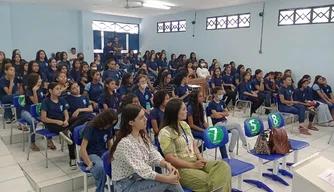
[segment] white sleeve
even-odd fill
[[[149,157],[150,165],[157,167],[161,166],[160,165],[160,162],[165,159],[162,156],[151,143],[150,146],[149,144],[150,150]]]
[[[199,67],[200,68],[197,68],[196,72],[198,77],[201,78],[205,78],[207,77],[203,74],[203,70]]]

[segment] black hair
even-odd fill
[[[137,97],[136,95],[132,93],[127,93],[129,94],[126,94],[124,98],[123,97],[122,102],[120,106],[119,113],[119,114],[122,113],[123,108],[127,105],[130,104],[134,103],[133,102],[133,99]]]
[[[47,55],[46,54],[44,50],[39,50],[36,54],[36,59],[34,59],[38,62],[40,62],[40,53],[43,52],[44,52],[45,56],[44,61],[48,61]]]
[[[179,120],[178,117],[179,111],[180,111],[183,104],[183,102],[179,99],[171,99],[167,104],[165,108],[164,118],[162,123],[161,127],[165,127],[168,126],[175,130],[178,134],[179,135],[180,135],[179,124],[178,125]]]
[[[163,72],[168,71],[168,69],[163,67],[163,68],[160,69],[158,73],[157,78],[156,78],[154,83],[153,85],[155,88],[158,84],[159,86],[159,84],[161,81],[161,76]]]
[[[223,90],[220,86],[216,86],[212,91],[212,94],[216,94],[220,91]]]
[[[68,54],[64,51],[60,53],[60,60],[63,61],[64,59],[65,53],[66,55]]]
[[[172,53],[171,56],[171,61],[174,61],[173,58],[175,56],[176,56],[174,53]],[[176,57],[175,58],[176,61]]]
[[[79,72],[81,69],[81,64],[80,60],[76,59],[74,60],[73,61],[72,66],[72,70],[75,71],[76,70],[75,66],[76,62],[79,62],[80,64]]]
[[[197,61],[196,56],[195,56],[194,60],[192,57],[193,54],[197,55],[194,53],[196,52],[191,52],[190,55],[189,59],[192,60]]]
[[[32,73],[28,76],[27,89],[32,90],[33,88],[37,83],[40,77],[41,76],[37,73]]]
[[[107,60],[107,61],[105,65],[105,70],[108,70],[109,68],[109,64],[110,66],[111,62],[115,62],[115,66],[116,65],[116,61],[114,59],[111,59]]]
[[[122,85],[127,85],[128,84],[128,80],[131,78],[132,74],[130,73],[125,73],[122,78]]]
[[[88,125],[93,127],[96,129],[109,129],[113,127],[116,124],[112,122],[116,122],[118,121],[118,117],[116,112],[113,109],[109,108],[104,110],[93,118],[93,120],[87,123]]]
[[[20,59],[19,63],[20,61],[20,64],[22,59],[20,54],[15,53],[12,57],[12,64],[15,64],[15,56],[18,55]]]
[[[116,90],[114,90],[112,96],[109,90],[109,87],[108,87],[111,81],[112,83],[112,81],[116,82],[115,80],[111,78],[107,78],[104,83],[104,90],[105,104],[109,105],[110,101],[111,100],[114,95],[115,97]]]
[[[239,66],[238,64],[237,70],[237,74],[238,72],[241,76],[241,68],[244,68],[244,65],[240,64]]]
[[[199,91],[195,90],[197,91],[192,91],[189,96],[189,101],[188,106],[191,106],[193,110],[193,121],[196,126],[199,126],[201,121],[203,124],[204,122],[204,109],[202,104],[198,102],[198,99]]]
[[[29,60],[28,67],[28,73],[26,74],[30,74],[34,72],[32,69],[33,68],[33,64],[37,64],[37,65],[39,69],[37,73],[40,75],[41,75],[39,65],[35,60],[31,60],[30,62]]]
[[[188,76],[188,72],[186,71],[181,71],[179,74],[178,73],[174,79],[174,83],[176,86],[180,86],[183,79],[184,78]]]
[[[261,73],[263,71],[260,69],[256,69],[253,77],[255,79],[257,75]]]
[[[73,46],[71,49],[72,52],[72,50],[76,50],[75,46],[74,48]]]
[[[23,77],[24,75],[24,67],[27,63],[28,65],[28,62],[24,60],[20,63],[19,70],[20,70],[20,74],[19,72],[20,77]]]
[[[312,84],[316,84],[320,86],[321,86],[318,82],[319,79],[323,77],[321,75],[317,75],[316,77],[315,75],[314,83]]]
[[[67,69],[67,74],[69,71],[67,63],[63,62],[60,62],[57,67],[57,71],[61,72],[62,68],[65,66]]]
[[[172,75],[167,71],[166,71],[164,72],[163,72],[161,76],[160,83],[159,84],[161,89],[165,89],[166,86],[164,81],[166,80],[164,79],[168,77],[168,75]]]
[[[157,91],[155,94],[154,92],[153,101],[153,106],[154,108],[158,108],[164,103],[166,95],[168,95],[168,92],[165,90],[161,90]]]
[[[48,95],[49,98],[51,95],[50,90],[49,92],[50,88],[52,91],[56,86],[60,85],[56,82],[50,82],[48,85],[47,91]]]
[[[307,79],[311,77],[310,75],[306,74],[301,78],[303,79]]]
[[[306,82],[308,82],[308,80],[303,78],[299,80],[297,85],[299,89],[303,87],[301,86]]]

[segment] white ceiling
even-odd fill
[[[126,9],[122,7],[126,4],[126,0],[0,0],[1,1],[20,3],[38,4],[56,7],[66,7],[76,9],[87,10],[99,13],[119,15],[125,16],[140,17],[142,18],[148,16],[169,14],[187,11],[194,10],[199,10],[215,8],[232,6],[244,4],[248,4],[267,1],[265,0],[158,0],[175,5],[175,7],[173,7],[169,10],[156,9],[150,8],[146,8]],[[136,5],[136,2],[144,2],[148,0],[129,0],[129,5]],[[149,0],[152,1],[158,1],[156,0]]]

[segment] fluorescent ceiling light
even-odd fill
[[[149,3],[146,2],[142,4],[144,5],[142,6],[152,8],[162,9],[169,10],[170,8],[170,7],[165,5],[151,2]]]

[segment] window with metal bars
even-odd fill
[[[170,21],[158,22],[157,25],[157,33],[163,33],[180,32],[185,32],[186,30],[186,20],[178,20],[174,21]]]
[[[251,13],[245,13],[243,14],[227,15],[223,16],[207,17],[206,20],[206,29],[209,30],[225,29],[244,28],[249,28],[250,26]]]
[[[310,24],[330,23],[334,23],[334,5],[324,5],[326,6],[321,6],[309,7],[299,8],[283,9],[279,10],[279,16],[278,25],[281,26],[297,25]]]

